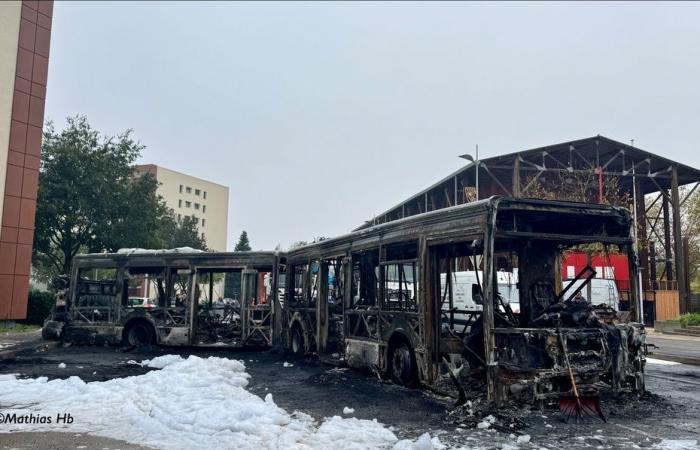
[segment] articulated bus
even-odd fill
[[[593,307],[580,293],[595,276],[595,269],[587,267],[571,281],[562,279],[561,264],[563,254],[589,247],[624,254],[629,262],[630,284],[629,300],[637,298],[636,258],[631,233],[632,220],[627,210],[603,205],[494,197],[484,200],[425,213],[368,228],[285,252],[202,253],[138,252],[131,254],[79,256],[75,260],[65,301],[63,337],[83,333],[130,345],[153,343],[168,345],[279,346],[299,355],[315,355],[324,361],[372,371],[405,385],[436,385],[448,378],[460,384],[453,374],[485,380],[489,400],[501,404],[510,398],[533,401],[555,398],[572,390],[568,369],[573,369],[580,393],[639,391],[644,389],[644,331],[636,302],[632,301],[626,318],[604,305]],[[504,291],[508,273],[517,273],[517,283]],[[477,308],[464,306],[464,290]]]

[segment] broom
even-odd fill
[[[560,328],[557,327],[558,335],[562,348],[565,362],[572,387],[573,397],[561,397],[559,401],[560,410],[564,417],[564,422],[568,423],[572,417],[577,421],[585,415],[596,416],[600,418],[603,422],[607,422],[604,415],[598,398],[594,397],[583,397],[579,396],[572,368],[570,364],[565,342]]]

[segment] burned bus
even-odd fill
[[[596,274],[589,266],[569,282],[562,282],[561,262],[564,252],[588,247],[626,254],[630,267],[630,299],[637,298],[635,251],[631,234],[632,221],[627,210],[603,205],[495,197],[480,201],[408,217],[295,249],[280,257],[285,279],[284,304],[281,319],[283,343],[287,350],[299,354],[316,354],[323,360],[341,362],[353,367],[368,369],[406,385],[430,385],[457,373],[486,381],[489,400],[502,404],[510,399],[541,401],[571,392],[575,382],[581,395],[608,390],[615,392],[644,390],[644,330],[636,303],[630,300],[630,312],[625,314],[588,303],[579,293]],[[462,310],[455,300],[455,273],[474,273],[470,297],[481,307]],[[498,288],[499,271],[518,272],[517,309],[512,307],[514,299],[504,300]]]
[[[131,249],[112,254],[95,254],[79,255],[74,258],[66,289],[60,292],[54,313],[44,328],[44,337],[89,343],[119,343],[129,346],[141,346],[153,344],[168,345],[243,347],[248,346],[268,347],[273,343],[273,317],[277,300],[277,272],[278,254],[271,252],[207,253],[190,249],[180,250],[149,250]]]

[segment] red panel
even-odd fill
[[[24,154],[26,142],[27,128],[26,123],[21,122],[13,120],[11,124],[9,148],[15,150]]]
[[[46,86],[47,82],[48,66],[48,60],[46,57],[36,54],[34,56],[34,60],[32,76],[32,81],[41,85]]]
[[[32,76],[33,62],[34,55],[31,51],[20,48],[18,49],[17,60],[16,75],[23,78],[27,80],[31,80]]]
[[[31,83],[31,95],[42,99],[45,99],[46,91],[46,87],[43,86],[36,83]]]
[[[38,181],[39,171],[25,168],[23,171],[22,184],[22,192],[21,196],[24,198],[35,199],[37,198]]]
[[[24,93],[15,90],[14,95],[12,119],[22,122],[27,122],[29,114],[29,102],[30,96]]]
[[[35,0],[24,0],[23,3],[23,5],[25,5],[32,9],[37,10],[39,9],[39,1]]]
[[[31,262],[32,246],[24,244],[17,244],[16,254],[15,269],[14,267],[15,272],[14,273],[18,275],[29,275],[30,273]]]
[[[5,195],[3,209],[3,214],[2,227],[7,226],[18,227],[19,225],[20,202],[20,198],[11,196]]]
[[[36,170],[39,170],[40,166],[40,160],[38,157],[30,155],[25,155],[24,160],[24,167]]]
[[[52,25],[52,21],[51,17],[45,15],[40,13],[39,15],[38,13],[37,24],[41,27],[42,27],[48,30],[50,30]]]
[[[0,236],[0,242],[17,243],[19,235],[18,228],[14,227],[5,226],[1,227]]]
[[[19,46],[28,50],[34,51],[36,28],[37,28],[36,24],[29,22],[28,20],[22,19],[20,24],[19,39]]]
[[[6,177],[5,194],[17,197],[20,197],[22,192],[22,167],[7,164],[7,168]]]
[[[13,319],[18,320],[25,319],[29,292],[29,277],[27,276],[16,275],[14,278],[14,284],[11,310],[10,314]]]
[[[15,269],[15,265],[17,244],[13,243],[0,242],[0,274],[14,274]]]
[[[29,125],[27,131],[27,135],[26,154],[33,155],[38,157],[40,156],[42,136],[42,128],[40,127]]]
[[[31,96],[30,98],[29,117],[28,123],[31,125],[34,125],[38,127],[42,127],[43,123],[45,101],[43,99]]]
[[[48,58],[49,54],[50,42],[50,30],[41,27],[37,27],[36,32],[35,52],[38,54]]]
[[[33,230],[29,229],[19,228],[17,234],[17,243],[24,244],[32,245],[33,241],[33,234],[34,234]]]
[[[28,20],[32,22],[37,22],[37,17],[38,13],[37,11],[30,8],[23,4],[21,13],[21,17]]]
[[[19,227],[22,228],[33,229],[34,227],[35,216],[36,208],[36,199],[25,199],[21,199],[21,204],[19,220]]]
[[[14,279],[14,275],[0,275],[0,319],[10,318],[10,313],[12,301],[12,295]]]
[[[15,89],[24,93],[30,94],[31,92],[31,82],[27,79],[23,78],[19,76],[15,76],[15,83],[14,87]],[[30,68],[30,72],[31,74],[31,70]]]
[[[54,4],[53,0],[44,0],[38,3],[38,11],[43,14],[49,17],[52,17],[53,8]]]
[[[9,151],[8,154],[8,158],[7,163],[13,165],[22,167],[23,165],[24,167],[25,159],[24,155],[25,154],[14,151]]]

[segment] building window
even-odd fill
[[[199,218],[193,215],[192,214],[192,218],[195,224],[199,224]]]
[[[192,188],[190,187],[186,187],[186,193],[188,193],[188,194],[192,192]]]
[[[205,213],[206,213],[206,205],[202,205],[202,212]]]
[[[203,191],[203,198],[206,199],[207,197],[207,192],[205,191]]]
[[[199,196],[201,191],[199,190],[201,189],[195,189],[195,195],[198,196]]]
[[[177,218],[178,222],[181,222],[181,214],[177,214]]]
[[[183,191],[183,185],[179,185],[179,193],[182,193]]]
[[[201,235],[201,239],[204,240],[205,240],[205,233],[202,232]]]
[[[202,227],[206,226],[205,225],[205,220],[206,219],[202,218]]]
[[[194,203],[194,208],[198,210],[200,209],[200,204],[198,203]]]
[[[181,208],[182,206],[182,199],[179,199],[178,202],[178,207]]]
[[[191,207],[191,202],[189,201],[185,201],[185,205],[188,209],[189,208]]]

